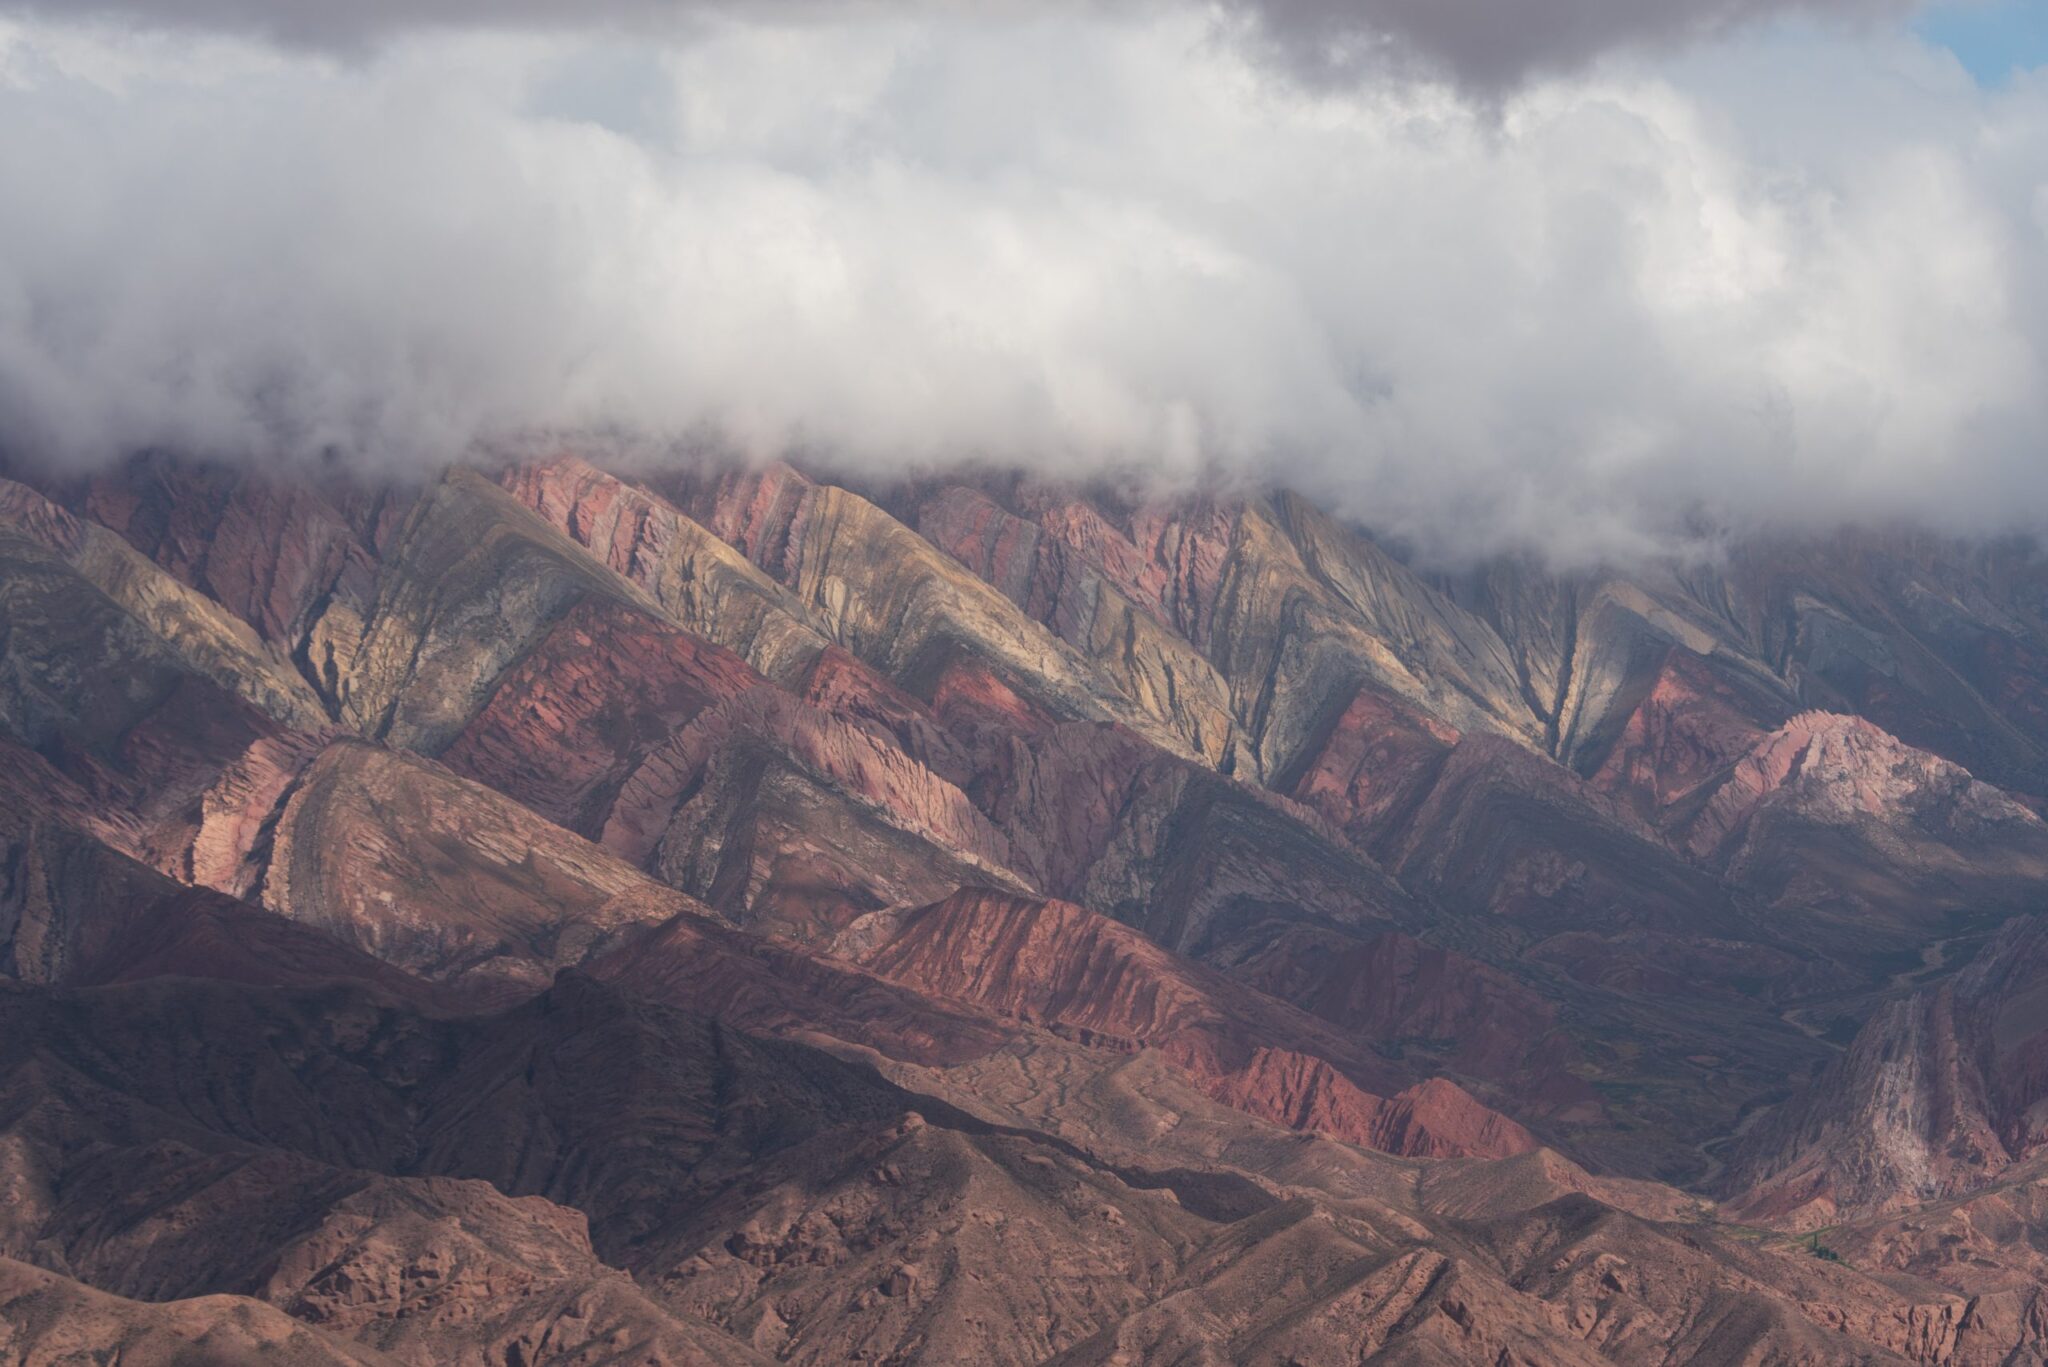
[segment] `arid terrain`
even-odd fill
[[[1515,558],[1441,574],[1293,495],[1169,498],[990,474],[866,484],[799,470],[647,469],[568,449],[535,464],[455,467],[423,483],[142,457],[97,475],[10,468],[0,483],[0,1361],[29,1364],[1235,1364],[2018,1364],[2048,1360],[2048,565],[2031,545],[1873,531],[1738,542],[1720,560],[1561,576]]]

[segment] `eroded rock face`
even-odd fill
[[[523,506],[473,472],[457,469],[427,490],[406,511],[382,560],[376,591],[344,660],[338,643],[334,703],[341,720],[366,737],[434,755],[451,744],[490,697],[505,671],[543,640],[563,615],[590,597],[631,600],[626,589]]]
[[[1908,747],[1867,720],[1807,712],[1760,740],[1732,769],[1684,832],[1694,856],[1721,864],[1729,880],[1782,908],[1800,910],[1874,946],[1918,947],[1961,921],[1987,922],[2002,914],[2039,909],[2041,880],[2048,871],[2048,827],[2034,811],[1948,761]]]
[[[1300,774],[1289,786],[1293,796],[1318,812],[1363,851],[1382,852],[1435,784],[1450,753],[1460,739],[1459,733],[1424,713],[1362,688],[1334,719],[1327,735],[1304,752]]]
[[[292,730],[317,730],[325,719],[303,682],[284,672],[248,629],[162,573],[104,529],[82,524],[26,488],[0,481],[0,668],[0,719],[9,735],[152,850],[152,861],[179,862],[189,853],[194,802],[216,785],[262,787],[267,767],[285,763]],[[225,779],[225,771],[239,764],[250,770],[240,779]],[[223,794],[216,807],[236,801]]]
[[[183,880],[239,893],[247,888],[246,859],[278,797],[329,734],[315,704],[264,708],[291,691],[271,688],[276,669],[253,642],[228,633],[181,632],[180,624],[211,619],[137,615],[39,542],[0,531],[0,673],[0,718],[6,771],[0,784],[16,787],[23,801],[59,808],[123,851]],[[68,516],[25,490],[33,517],[58,526]],[[51,544],[88,544],[101,529],[74,526]],[[228,686],[217,677],[223,669],[247,686]],[[239,656],[213,650],[222,643],[247,651]],[[116,554],[147,564],[124,546]]]
[[[1732,1173],[1743,1210],[1802,1229],[1891,1212],[1978,1189],[2048,1144],[2048,923],[2032,915],[2013,922],[1959,974],[1882,1005],[1835,1063],[1802,1093],[1764,1119],[1741,1144]]]
[[[1170,624],[1211,663],[1224,684],[1243,747],[1232,752],[1229,768],[1267,781],[1303,764],[1303,752],[1326,725],[1332,694],[1368,686],[1436,712],[1454,725],[1534,735],[1505,648],[1496,633],[1361,537],[1354,536],[1301,500],[1140,505],[1113,519],[1071,494],[1024,487],[1012,501],[1036,526],[1021,525],[972,490],[946,490],[923,505],[918,526],[978,573],[1055,624],[1097,620],[1106,595],[1117,611]]]
[[[0,554],[6,555],[10,652],[26,668],[80,668],[95,660],[106,669],[147,660],[157,669],[172,668],[198,677],[284,725],[317,726],[325,719],[322,705],[278,644],[146,559],[108,528],[79,520],[24,485],[0,478]]]
[[[1754,820],[1761,808],[1775,797],[1812,820],[1847,826],[1868,818],[1898,828],[1914,822],[1935,838],[1946,836],[1959,841],[1997,837],[2005,825],[2021,833],[2038,827],[2039,817],[1992,786],[1977,781],[1958,766],[1907,746],[1863,719],[1809,712],[1791,720],[1741,757],[1727,783],[1717,789],[1690,833],[1690,849],[1703,856],[1721,849],[1737,828]]]
[[[0,887],[0,976],[22,983],[75,986],[189,975],[251,984],[302,985],[346,979],[363,983],[400,1001],[422,1003],[433,995],[424,983],[357,950],[209,888],[189,886],[169,879],[104,843],[89,826],[73,825],[66,814],[41,807],[31,795],[0,785],[0,863],[9,873]]]
[[[1848,531],[1817,543],[1767,542],[1744,548],[1731,575],[1760,626],[1765,650],[1781,656],[1809,705],[1863,716],[1915,747],[1938,753],[1988,780],[2032,795],[2042,792],[2043,567],[2036,548],[2021,544],[1978,546],[1907,534]]]

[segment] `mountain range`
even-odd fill
[[[0,1358],[27,1363],[678,1364],[2024,1363],[2048,1358],[2048,568],[2031,542],[1962,542],[1902,528],[1742,538],[1714,558],[1565,573],[1516,556],[1442,572],[1291,493],[1154,495],[984,470],[878,483],[791,468],[650,467],[566,448],[543,460],[406,478],[141,457],[100,473],[6,469],[0,509]]]

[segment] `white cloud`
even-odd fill
[[[1624,551],[1696,514],[1722,521],[1915,515],[1970,528],[2048,522],[2042,341],[2048,253],[2037,210],[2048,175],[2048,92],[2033,84],[1987,95],[1944,58],[1907,41],[1783,35],[1722,44],[1658,70],[1618,64],[1538,84],[1485,112],[1428,82],[1304,88],[1219,41],[1206,11],[975,13],[924,8],[836,22],[731,21],[655,47],[584,37],[460,33],[399,38],[374,55],[337,59],[243,42],[31,24],[0,31],[0,444],[79,461],[155,444],[273,459],[331,447],[384,463],[433,462],[536,428],[607,426],[660,440],[715,430],[762,455],[802,447],[885,470],[978,457],[1084,474],[1115,461],[1166,475],[1287,479],[1440,551],[1532,542],[1569,555]]]

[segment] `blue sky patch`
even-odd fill
[[[2016,71],[2025,71],[2048,65],[2048,0],[1937,0],[1915,21],[1914,28],[1924,39],[1952,50],[1981,85],[2000,85]]]

